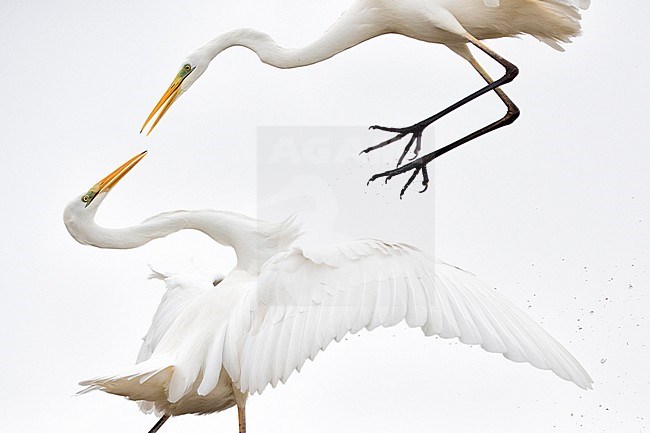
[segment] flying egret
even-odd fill
[[[181,230],[198,230],[222,245],[232,247],[237,255],[237,265],[227,276],[218,278],[193,275],[168,275],[154,272],[154,276],[166,282],[167,290],[156,312],[139,354],[137,364],[118,373],[82,382],[84,392],[98,389],[137,401],[145,413],[154,411],[161,416],[151,432],[157,431],[170,417],[186,414],[207,414],[238,406],[240,432],[245,432],[245,402],[248,394],[260,393],[269,385],[275,387],[334,341],[339,341],[349,333],[396,325],[404,321],[410,327],[420,327],[425,335],[459,339],[462,343],[479,345],[488,351],[502,354],[514,362],[527,362],[541,369],[547,369],[585,389],[591,388],[592,380],[577,360],[542,328],[495,290],[479,281],[473,274],[445,263],[432,261],[416,248],[403,244],[367,239],[324,248],[301,248],[291,245],[299,237],[299,229],[292,219],[277,223],[263,222],[237,213],[217,210],[175,211],[159,214],[129,228],[103,228],[94,223],[95,214],[111,188],[144,157],[144,152],[127,162],[66,206],[63,220],[71,235],[80,243],[102,248],[135,248]]]
[[[180,70],[167,90],[144,122],[141,132],[158,113],[150,128],[149,134],[171,106],[204,72],[212,60],[225,49],[235,46],[243,46],[255,52],[262,62],[278,68],[295,68],[318,63],[376,36],[393,33],[432,43],[443,44],[469,62],[488,84],[484,87],[425,120],[403,128],[375,126],[370,128],[395,133],[394,137],[361,152],[367,153],[403,139],[407,142],[396,168],[373,176],[371,181],[384,177],[387,181],[396,175],[412,172],[401,193],[401,197],[418,175],[422,175],[423,193],[430,184],[426,166],[434,159],[463,144],[515,121],[520,113],[517,107],[499,87],[515,79],[518,73],[517,67],[490,49],[482,40],[529,34],[556,49],[563,50],[559,43],[566,43],[581,33],[580,10],[588,8],[591,0],[357,0],[317,41],[301,48],[289,49],[279,46],[269,35],[253,29],[240,29],[225,33],[190,54],[182,63]],[[495,91],[507,108],[506,114],[500,119],[454,142],[421,157],[422,135],[426,128],[444,116],[491,90]],[[469,51],[468,44],[473,45],[491,57],[505,68],[505,75],[494,81]],[[407,164],[402,164],[412,147],[414,155]]]

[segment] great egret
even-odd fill
[[[333,341],[339,341],[349,333],[396,325],[404,321],[408,326],[421,328],[424,334],[457,339],[466,344],[479,344],[487,351],[501,353],[508,359],[547,369],[585,389],[591,388],[592,380],[575,358],[536,323],[496,291],[480,282],[473,274],[441,262],[433,262],[413,246],[367,239],[324,248],[309,249],[292,246],[300,231],[292,219],[279,223],[262,222],[233,212],[212,210],[174,211],[156,215],[133,227],[116,229],[103,228],[94,223],[94,216],[110,189],[144,157],[144,152],[127,162],[66,206],[63,220],[71,235],[80,243],[103,248],[133,248],[186,228],[201,231],[220,244],[232,247],[237,254],[237,266],[224,278],[153,274],[167,283],[167,290],[154,317],[139,354],[137,364],[119,373],[82,382],[87,391],[98,389],[139,401],[143,412],[157,412],[161,417],[151,431],[156,431],[169,417],[192,413],[206,414],[237,406],[241,432],[245,432],[245,405],[247,396],[286,381],[295,369],[299,371],[307,359],[313,359]]]
[[[558,50],[562,50],[559,42],[568,42],[581,33],[579,9],[587,9],[591,0],[357,0],[319,39],[299,49],[287,49],[279,46],[269,35],[253,29],[240,29],[225,33],[190,54],[183,62],[180,70],[167,90],[144,122],[141,133],[158,112],[150,129],[149,134],[171,106],[203,73],[214,58],[225,49],[235,46],[243,46],[255,52],[262,62],[278,68],[295,68],[318,63],[365,41],[384,34],[395,33],[431,43],[443,44],[469,62],[488,84],[484,87],[427,119],[406,128],[370,127],[397,134],[390,139],[366,149],[361,153],[367,153],[410,136],[396,168],[373,176],[371,181],[384,177],[388,180],[394,176],[413,171],[402,191],[401,196],[421,172],[423,179],[424,192],[428,186],[427,164],[439,156],[469,141],[514,122],[519,115],[519,109],[499,87],[513,80],[518,73],[517,67],[490,49],[481,40],[529,34]],[[493,89],[508,109],[504,117],[456,141],[419,158],[423,131],[433,122]],[[507,71],[495,82],[473,56],[468,47],[469,42],[501,64]],[[401,165],[414,144],[414,157],[407,164]]]

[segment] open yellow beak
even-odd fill
[[[108,191],[112,188],[136,165],[146,156],[147,152],[148,151],[144,151],[131,159],[112,172],[107,176],[97,183],[93,189],[97,188],[96,189],[97,194],[103,191]]]
[[[182,77],[176,77],[147,118],[142,127],[140,133],[142,133],[147,125],[158,112],[159,113],[146,135],[149,135],[180,94],[180,86],[184,78]]]

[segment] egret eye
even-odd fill
[[[94,190],[90,190],[83,196],[82,197],[82,202],[85,203],[86,207],[90,204],[96,195],[96,193]]]
[[[180,76],[183,77],[187,76],[192,70],[192,68],[190,64],[185,64],[179,73]]]

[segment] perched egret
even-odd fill
[[[139,354],[137,364],[118,373],[81,382],[86,388],[83,392],[97,389],[138,401],[144,412],[155,412],[161,417],[151,431],[156,432],[170,417],[186,414],[207,414],[238,406],[240,432],[245,432],[245,405],[247,396],[286,381],[295,370],[299,371],[307,359],[313,359],[333,341],[340,341],[346,334],[405,323],[410,327],[420,327],[425,335],[459,339],[462,343],[479,345],[487,351],[499,353],[516,362],[527,362],[541,369],[547,369],[585,389],[591,388],[592,380],[576,359],[542,328],[495,290],[479,281],[473,274],[445,263],[432,261],[416,248],[408,245],[368,239],[328,247],[307,249],[291,245],[299,237],[299,229],[292,219],[277,223],[264,222],[232,212],[214,210],[174,211],[156,215],[135,226],[117,229],[103,228],[94,223],[95,214],[111,188],[144,157],[144,152],[127,162],[66,206],[63,220],[71,235],[80,243],[102,248],[134,248],[181,230],[198,230],[222,245],[232,247],[237,255],[237,266],[225,277],[203,277],[196,275],[170,275],[154,272],[154,276],[167,282],[167,290],[154,317]]]
[[[413,172],[401,192],[402,196],[418,175],[422,175],[423,193],[429,185],[427,166],[432,160],[453,149],[478,137],[514,122],[519,115],[519,109],[499,87],[513,80],[518,74],[517,67],[490,49],[482,40],[529,34],[558,50],[563,50],[559,43],[566,43],[581,33],[580,10],[588,8],[591,0],[356,0],[348,10],[317,40],[303,48],[289,49],[279,46],[269,35],[253,29],[239,29],[221,35],[190,54],[182,63],[180,70],[169,87],[143,124],[141,132],[158,113],[150,128],[149,134],[171,106],[203,73],[214,58],[228,47],[242,46],[254,51],[262,62],[278,68],[295,68],[318,63],[365,41],[381,35],[393,33],[432,43],[443,44],[469,62],[487,83],[487,85],[429,118],[407,127],[397,128],[374,126],[370,128],[395,133],[394,137],[361,152],[367,153],[403,139],[408,140],[396,168],[373,176],[371,181],[381,178],[388,180],[397,175]],[[506,114],[498,120],[420,158],[423,131],[431,124],[460,107],[491,90],[495,91],[507,108]],[[505,68],[505,75],[494,81],[469,51],[468,44],[472,44],[491,57]],[[411,148],[415,154],[408,163],[402,165]]]

